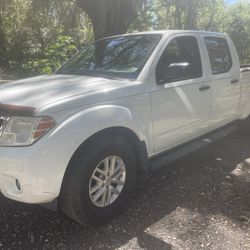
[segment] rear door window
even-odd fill
[[[232,59],[229,47],[226,39],[225,38],[215,37],[205,37],[205,41],[208,52],[212,70],[212,74],[214,75],[221,74],[229,72],[232,66]]]

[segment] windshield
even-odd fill
[[[160,40],[162,35],[160,34],[151,34],[147,35],[135,35],[115,37],[99,40],[93,44],[84,48],[77,54],[62,66],[63,67],[56,72],[59,74],[74,74],[113,77],[117,78],[136,79],[143,67],[149,57]]]

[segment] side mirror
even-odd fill
[[[162,72],[161,77],[157,77],[157,80],[158,84],[164,84],[170,82],[183,80],[188,79],[191,75],[191,64],[187,62],[184,62],[180,63],[174,63],[170,64],[164,72]]]

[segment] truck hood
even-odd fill
[[[106,93],[106,94],[112,90],[122,88],[126,86],[131,86],[131,82],[127,80],[116,80],[98,77],[83,76],[61,75],[42,75],[44,76],[35,77],[12,82],[6,83],[0,85],[0,104],[7,104],[24,106],[33,107],[36,109],[38,109],[49,104],[64,100],[65,99],[76,97],[93,96],[93,93]]]

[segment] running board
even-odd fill
[[[207,146],[222,138],[231,134],[237,131],[237,126],[231,126],[216,131],[199,138],[170,150],[150,160],[150,166],[152,171],[154,171],[166,166],[166,164],[170,163],[191,153]]]

